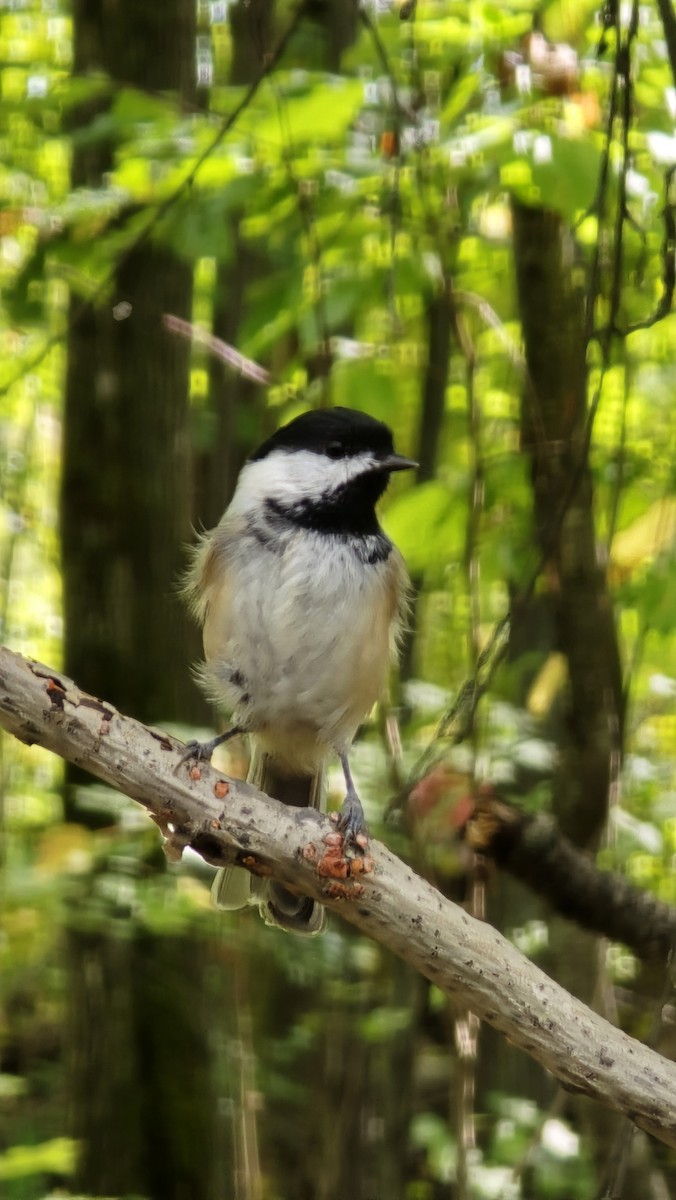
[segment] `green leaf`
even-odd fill
[[[174,122],[178,115],[177,105],[175,101],[132,88],[124,88],[117,92],[111,111],[113,117],[121,131],[132,131],[137,124],[169,121]]]
[[[47,1173],[55,1173],[68,1176],[74,1172],[77,1149],[77,1141],[63,1137],[34,1145],[12,1146],[0,1156],[0,1180],[7,1180],[23,1178],[32,1175]]]
[[[436,481],[425,483],[395,499],[385,514],[384,525],[388,534],[402,552],[412,574],[419,575],[432,568],[440,574],[448,562],[461,555],[464,537],[465,513],[463,504],[458,504],[458,494],[466,491],[467,475],[460,470],[444,482]]]
[[[316,143],[318,137],[324,146],[342,137],[363,103],[364,87],[362,81],[335,76],[330,77],[322,76],[321,81],[308,88],[305,94],[296,96],[283,96],[278,109],[274,104],[271,112],[261,113],[259,106],[252,106],[239,124],[240,131],[246,129],[254,139],[262,154],[269,153],[272,148],[287,151],[294,145],[305,142]]]
[[[451,126],[463,114],[479,91],[480,81],[477,72],[469,72],[460,78],[457,84],[452,89],[442,112],[441,120],[444,127]]]
[[[86,75],[76,75],[59,81],[54,93],[63,110],[67,111],[74,107],[89,103],[94,100],[112,93],[115,87],[107,75],[93,72]]]
[[[202,191],[196,189],[173,209],[164,234],[165,238],[180,256],[192,260],[202,257],[212,257],[222,262],[229,261],[232,251],[237,218],[262,184],[257,174],[248,173],[230,178],[221,188]]]
[[[9,287],[3,293],[4,303],[11,321],[19,326],[44,320],[45,311],[46,289],[45,271],[47,246],[43,240],[39,240],[33,252],[27,259]]]
[[[373,1010],[361,1019],[359,1026],[360,1033],[365,1040],[374,1043],[379,1043],[390,1041],[411,1026],[411,1011],[406,1007],[382,1006]]]
[[[549,209],[558,213],[571,223],[591,207],[596,192],[601,156],[599,149],[589,138],[581,139],[565,138],[549,133],[533,133],[524,154],[503,165],[501,172],[501,183],[524,203]]]

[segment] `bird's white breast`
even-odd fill
[[[384,561],[366,564],[348,541],[301,529],[288,532],[272,542],[226,519],[212,536],[220,565],[212,581],[204,631],[205,650],[212,692],[224,707],[237,710],[236,715],[271,751],[299,766],[298,759],[322,758],[330,747],[347,749],[359,725],[384,689],[389,660],[391,627],[396,614],[400,561],[395,551]]]

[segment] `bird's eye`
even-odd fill
[[[344,456],[345,451],[343,445],[340,441],[332,441],[326,447],[326,452],[327,456],[333,459],[339,459]]]

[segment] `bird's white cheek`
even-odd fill
[[[241,473],[235,494],[229,510],[230,514],[250,514],[265,510],[266,501],[273,500],[283,505],[319,502],[328,495],[341,489],[351,480],[368,470],[373,458],[369,455],[336,460],[308,451],[275,451],[262,460],[246,464]]]

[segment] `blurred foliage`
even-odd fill
[[[414,677],[405,681],[406,736],[400,773],[412,767],[475,663],[475,652],[507,609],[509,586],[525,587],[538,570],[528,464],[520,452],[520,407],[524,386],[511,240],[511,197],[556,212],[576,230],[574,271],[598,281],[594,318],[601,328],[611,312],[614,271],[621,271],[614,319],[621,330],[651,319],[663,293],[665,220],[676,157],[676,93],[657,10],[640,4],[631,47],[634,92],[626,162],[620,124],[608,125],[616,41],[591,4],[420,0],[408,21],[387,0],[365,5],[338,75],[317,67],[309,18],[226,137],[218,133],[246,90],[229,82],[232,48],[227,3],[199,4],[198,68],[210,108],[182,113],[174,99],[71,74],[71,16],[62,0],[19,0],[0,9],[0,620],[3,642],[59,667],[61,638],[57,497],[68,296],[114,304],[113,267],[141,235],[167,244],[195,267],[195,320],[210,323],[217,270],[230,267],[241,242],[266,266],[248,280],[237,348],[274,374],[265,400],[273,424],[320,400],[360,407],[392,424],[399,447],[414,452],[420,434],[421,384],[428,361],[428,305],[449,277],[471,357],[454,336],[435,478],[414,486],[395,480],[383,519],[419,581],[422,598]],[[195,861],[165,871],[158,864],[157,833],[129,802],[89,788],[87,802],[108,816],[97,831],[61,823],[61,765],[44,752],[3,739],[1,768],[0,1059],[0,1181],[9,1200],[65,1195],[77,1148],[67,1136],[63,1044],[68,992],[62,942],[64,927],[130,939],[134,930],[224,938],[232,956],[248,953],[303,1001],[283,1026],[256,985],[229,1012],[251,1011],[257,1031],[257,1083],[271,1112],[287,1104],[301,1121],[313,1093],[302,1068],[321,1044],[327,1021],[347,1026],[378,1072],[403,1037],[415,1039],[415,1070],[399,1087],[412,1093],[407,1200],[437,1200],[459,1175],[458,1136],[449,1112],[454,1064],[446,1000],[427,993],[420,1016],[380,950],[334,926],[322,942],[292,947],[243,916],[222,925],[209,908],[207,870]],[[611,342],[609,354],[591,342],[589,391],[597,400],[591,447],[597,533],[607,559],[629,696],[625,765],[599,861],[676,904],[676,716],[674,407],[676,318],[672,315]],[[453,821],[453,806],[484,776],[515,790],[532,810],[545,806],[557,754],[550,722],[566,686],[566,662],[535,647],[528,658],[501,667],[482,702],[473,740],[448,757],[449,787],[419,867],[461,881],[468,866]],[[596,1178],[592,1135],[491,1084],[492,1098],[465,1162],[473,1197],[589,1197]],[[412,850],[397,822],[384,827],[382,801],[394,768],[376,721],[355,750],[355,769],[367,799],[370,825],[398,850]],[[70,188],[71,146],[113,144],[114,164],[97,190]],[[194,347],[191,384],[198,442],[208,428],[207,351]],[[509,928],[516,943],[536,958],[547,943],[546,927],[534,917]],[[242,1101],[224,1042],[237,1037],[232,1017],[217,1054],[230,1112]],[[626,986],[638,968],[620,947],[609,948],[606,969],[610,980]],[[526,39],[534,25],[567,52],[537,60]],[[105,102],[88,125],[68,133],[72,111],[91,101]],[[626,208],[621,257],[613,230],[619,204]],[[274,20],[279,33],[291,16],[291,4],[279,0]],[[311,363],[329,347],[330,373],[315,373]],[[283,1179],[266,1182],[266,1197],[287,1197]]]

